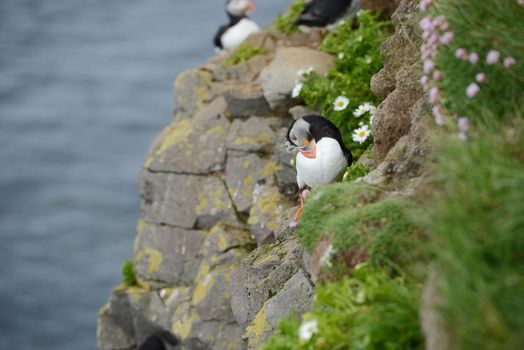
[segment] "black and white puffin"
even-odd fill
[[[333,24],[338,20],[349,15],[356,13],[360,7],[360,0],[313,0],[307,4],[302,12],[295,22],[295,25],[303,25],[311,27],[324,27],[328,25]]]
[[[331,121],[319,115],[309,115],[294,121],[288,130],[286,146],[290,150],[297,149],[296,163],[297,181],[299,189],[300,199],[301,205],[296,214],[295,220],[290,224],[295,227],[301,214],[305,197],[310,189],[336,181],[341,179],[348,166],[352,163],[353,159],[351,151],[344,145],[340,131]]]
[[[214,43],[217,50],[232,50],[238,46],[250,35],[260,31],[260,27],[246,15],[254,12],[256,9],[255,3],[251,0],[227,0],[226,5],[226,12],[229,18],[230,22],[226,25],[220,27],[217,32],[214,39]]]

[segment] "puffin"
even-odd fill
[[[294,121],[288,129],[286,144],[288,151],[298,150],[295,163],[297,176],[296,177],[299,190],[300,200],[300,206],[294,218],[290,225],[296,227],[304,205],[305,198],[311,189],[340,180],[347,169],[353,163],[353,157],[351,151],[344,145],[340,131],[333,123],[324,117],[319,115],[308,115]]]
[[[260,31],[260,27],[246,15],[249,13],[253,13],[256,9],[255,3],[251,0],[227,0],[226,5],[226,12],[230,21],[229,23],[220,27],[217,32],[214,38],[214,44],[217,51],[227,50],[228,51],[232,50],[238,46],[250,35]]]
[[[333,24],[338,20],[349,15],[354,15],[360,7],[360,0],[313,0],[305,6],[302,12],[296,20],[294,25],[304,25],[310,27],[324,27]]]

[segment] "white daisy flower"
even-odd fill
[[[367,102],[361,105],[366,111],[367,112],[372,112],[375,108],[371,103]]]
[[[334,110],[337,111],[342,111],[346,109],[350,101],[349,99],[343,96],[338,96],[334,102]]]
[[[300,340],[305,341],[309,341],[314,334],[318,332],[318,324],[316,320],[312,320],[307,322],[302,323],[302,324],[299,329],[299,336]]]
[[[306,74],[310,74],[314,71],[314,67],[310,66],[305,72]]]
[[[338,53],[338,59],[341,60],[344,58],[344,53],[342,52],[340,53]]]
[[[296,82],[296,83],[292,91],[292,95],[291,93],[292,98],[297,98],[300,94],[301,91],[303,87],[303,83],[301,82]]]
[[[369,136],[371,132],[369,129],[368,125],[363,125],[363,126],[359,128],[354,130],[352,137],[353,141],[357,142],[361,144],[366,141],[366,140]]]
[[[368,110],[363,106],[365,105],[360,105],[353,113],[354,116],[358,118],[365,114]]]

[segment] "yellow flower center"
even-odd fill
[[[359,137],[365,137],[366,134],[365,131],[361,131],[359,134]]]

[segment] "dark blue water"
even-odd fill
[[[170,120],[173,107],[172,82],[179,72],[204,62],[212,53],[211,41],[216,28],[225,21],[222,0],[0,0],[0,336],[0,349],[18,350],[33,349],[61,349],[91,350],[96,348],[96,312],[108,299],[111,288],[119,284],[121,264],[131,256],[139,205],[137,190],[137,175],[150,142]],[[268,24],[289,1],[261,0],[254,18],[262,25]]]

